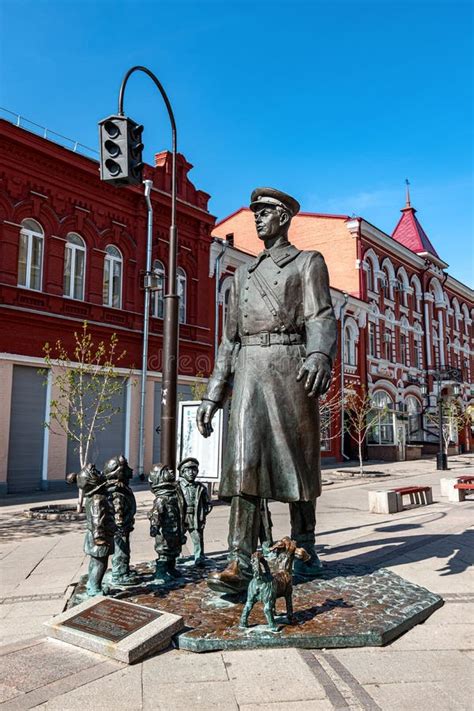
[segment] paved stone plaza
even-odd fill
[[[76,581],[88,568],[82,549],[82,523],[28,520],[20,514],[26,507],[53,500],[45,494],[27,499],[6,499],[0,513],[2,622],[1,709],[57,709],[126,710],[223,709],[300,711],[342,709],[444,711],[472,709],[473,673],[474,588],[471,569],[474,547],[474,535],[468,529],[473,520],[474,500],[453,504],[439,494],[440,475],[431,459],[417,462],[370,465],[369,469],[390,471],[392,479],[339,482],[325,487],[318,505],[318,539],[322,560],[371,565],[376,563],[443,597],[446,604],[427,620],[385,647],[324,650],[286,649],[214,652],[199,655],[174,649],[163,652],[132,667],[44,637],[43,622],[62,611]],[[368,490],[423,483],[433,487],[434,504],[390,515],[368,513]],[[133,561],[151,560],[154,553],[146,516],[153,495],[141,484],[137,494],[138,509],[137,524],[132,540]],[[216,506],[209,518],[206,531],[207,553],[221,553],[226,547],[228,507]],[[288,533],[287,506],[271,504],[276,537]],[[473,456],[455,456],[449,461],[452,475],[472,473]]]

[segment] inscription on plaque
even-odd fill
[[[147,624],[161,616],[160,612],[112,599],[102,600],[100,602],[62,623],[63,626],[73,628],[114,642],[118,642]]]

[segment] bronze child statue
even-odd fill
[[[161,464],[154,464],[148,478],[152,492],[155,496],[152,509],[148,516],[150,520],[150,535],[155,538],[155,550],[157,554],[155,576],[156,581],[169,582],[182,576],[176,568],[176,560],[181,552],[182,545],[185,541],[182,523],[182,515],[183,507],[181,490],[176,481],[174,473],[166,466]]]
[[[305,563],[310,560],[311,556],[304,548],[298,548],[295,542],[288,537],[285,537],[272,546],[272,550],[276,555],[277,572],[272,575],[268,563],[261,552],[253,552],[251,559],[253,576],[248,587],[246,604],[243,609],[240,621],[240,627],[244,628],[248,627],[248,618],[253,607],[257,601],[261,601],[269,630],[273,632],[278,632],[280,628],[275,621],[276,600],[281,597],[285,598],[286,605],[287,619],[291,625],[294,621],[292,598],[292,572],[293,562],[295,557]]]
[[[84,551],[90,558],[86,591],[89,597],[99,595],[105,592],[102,588],[102,582],[107,569],[109,555],[113,552],[115,528],[114,514],[107,490],[107,481],[104,475],[92,464],[88,464],[77,474],[68,474],[67,479],[68,483],[76,483],[78,487],[84,494],[86,519],[86,533],[84,541]]]
[[[193,457],[189,457],[180,462],[178,469],[180,477],[179,483],[183,496],[185,505],[184,524],[184,528],[185,532],[189,532],[193,546],[193,550],[194,562],[196,566],[201,567],[205,564],[204,547],[204,529],[206,522],[206,518],[212,509],[212,505],[209,499],[206,486],[200,482],[196,481],[199,471],[199,461]]]
[[[133,475],[133,471],[129,466],[126,458],[122,455],[114,457],[105,463],[103,473],[107,480],[107,489],[112,501],[115,517],[116,529],[114,543],[114,553],[112,559],[112,584],[129,585],[136,582],[136,575],[130,571],[130,533],[133,531],[136,511],[136,500],[129,483]]]

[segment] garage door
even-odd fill
[[[8,493],[19,493],[37,490],[41,488],[41,484],[45,431],[44,425],[46,404],[46,388],[44,384],[45,376],[38,374],[37,368],[25,366],[14,366],[13,374],[10,428],[8,458],[8,471],[7,475]]]

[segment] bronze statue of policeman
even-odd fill
[[[198,429],[205,438],[212,432],[211,418],[233,390],[228,436],[219,495],[231,503],[228,544],[229,556],[227,568],[208,577],[208,586],[219,592],[236,593],[245,590],[252,576],[251,556],[257,547],[260,522],[260,499],[271,499],[289,503],[292,539],[310,555],[308,562],[295,561],[294,573],[311,578],[320,571],[321,565],[315,550],[315,502],[321,491],[318,397],[329,389],[337,339],[336,323],[329,288],[328,272],[322,255],[316,251],[301,251],[289,242],[288,231],[292,218],[300,209],[299,203],[289,195],[272,188],[258,188],[252,192],[250,207],[254,213],[257,233],[266,248],[249,264],[239,267],[234,276],[229,299],[226,322],[214,369],[197,414]]]

